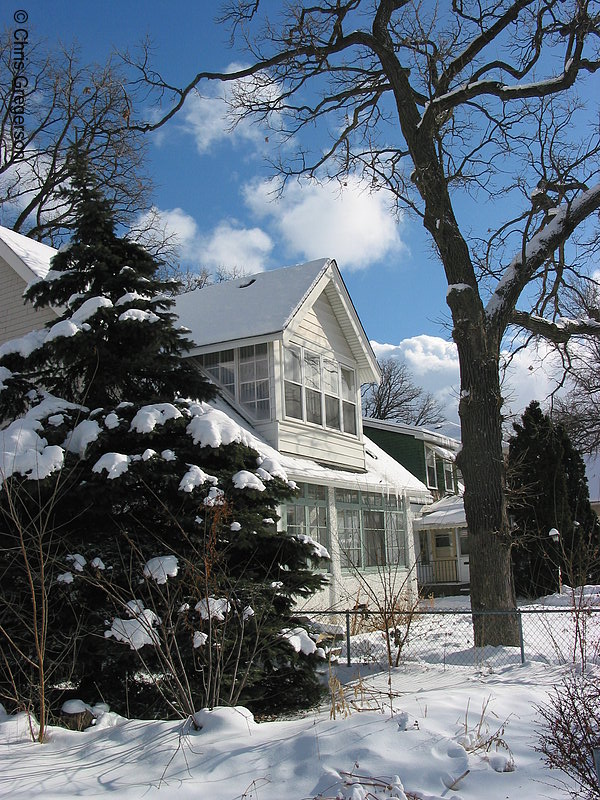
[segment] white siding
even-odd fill
[[[57,319],[57,314],[50,308],[36,310],[29,304],[24,304],[22,295],[26,287],[24,280],[0,257],[0,344],[14,338],[20,337],[32,330],[42,328],[47,321]]]
[[[277,448],[283,453],[308,459],[329,465],[353,471],[365,471],[365,462],[364,443],[356,438],[329,430],[307,425],[300,421],[284,420],[279,423],[279,433]]]
[[[309,343],[316,344],[320,350],[333,352],[345,360],[353,361],[353,356],[346,337],[339,324],[332,307],[324,292],[323,292],[308,312],[303,317],[296,330],[297,335]]]

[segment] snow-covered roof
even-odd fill
[[[433,430],[426,427],[389,420],[381,420],[363,417],[363,427],[371,427],[377,429],[411,436],[416,439],[420,439],[436,447],[442,457],[452,460],[461,447],[460,439],[447,434],[450,425],[455,423],[444,423],[439,426],[440,430]],[[457,432],[460,437],[460,429],[458,425]]]
[[[34,240],[0,225],[0,254],[21,277],[28,283],[36,279],[45,277],[50,267],[50,261],[57,251],[52,247]]]
[[[336,263],[333,259],[320,259],[299,265],[277,269],[209,286],[178,296],[175,302],[175,310],[182,325],[189,330],[189,338],[195,343],[197,350],[191,352],[206,352],[238,346],[245,342],[267,341],[282,338],[285,343],[293,336],[303,317],[322,294],[326,295],[356,361],[361,383],[377,380],[379,376],[377,360],[348,293]]]
[[[227,402],[223,397],[218,397],[210,403],[224,413],[240,427],[246,430],[251,438],[247,442],[263,456],[279,462],[291,480],[365,491],[399,495],[406,494],[409,500],[419,503],[430,502],[431,495],[426,486],[373,442],[365,437],[366,472],[358,473],[330,468],[311,460],[283,454],[271,447]]]
[[[467,528],[463,498],[457,495],[449,495],[428,506],[423,508],[421,517],[414,520],[413,527],[416,530],[429,530],[455,528]]]
[[[315,283],[331,263],[330,259],[319,259],[308,263],[261,273],[209,286],[177,296],[175,309],[181,323],[190,330],[190,337],[199,347],[279,333],[287,326]]]

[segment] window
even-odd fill
[[[436,550],[445,549],[451,549],[451,540],[449,534],[436,534],[435,539]]]
[[[284,518],[287,532],[294,535],[308,535],[328,549],[328,524],[327,491],[326,487],[310,484],[302,484],[298,486],[301,496],[286,504]]]
[[[437,482],[436,459],[435,451],[431,448],[427,447],[425,449],[427,482],[427,486],[433,488],[437,488],[438,484]]]
[[[337,522],[342,568],[359,567],[406,566],[406,535],[402,510],[396,497],[385,497],[375,492],[360,492],[352,490],[335,489]]]
[[[444,471],[445,489],[447,493],[455,493],[454,480],[453,466],[452,462],[444,461],[443,463]]]
[[[267,420],[271,418],[270,382],[269,371],[269,349],[266,343],[201,355],[199,361],[216,382],[244,407],[255,420]]]
[[[284,381],[285,413],[287,417],[303,420],[309,423],[355,435],[357,434],[357,415],[355,374],[352,369],[340,365],[337,361],[298,346],[292,345],[284,349]]]
[[[469,540],[468,531],[461,531],[459,536],[460,554],[462,556],[468,556],[470,553]]]

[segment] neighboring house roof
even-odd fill
[[[201,351],[207,352],[220,344],[231,347],[244,341],[282,339],[286,343],[293,334],[304,312],[325,292],[357,362],[361,382],[369,382],[378,379],[379,373],[376,358],[353,305],[335,261],[331,259],[320,259],[299,265],[263,272],[195,290],[176,297],[176,309],[180,321],[190,332],[190,337]]]
[[[446,459],[453,460],[456,454],[461,448],[461,442],[458,438],[450,437],[441,431],[433,430],[423,426],[412,425],[396,421],[388,420],[380,420],[372,418],[363,417],[363,427],[372,427],[377,429],[410,436],[416,439],[419,439],[435,447],[436,451],[442,457]],[[446,429],[445,424],[439,427]]]
[[[413,526],[414,530],[435,530],[453,528],[467,528],[463,498],[456,495],[449,495],[422,509],[422,516],[413,521]]]
[[[52,247],[15,232],[0,225],[0,255],[21,277],[28,284],[39,278],[44,278],[50,268],[50,261],[57,251]]]

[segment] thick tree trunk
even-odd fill
[[[511,613],[516,607],[510,550],[511,543],[505,493],[505,469],[502,448],[502,401],[499,382],[499,358],[495,344],[487,341],[484,330],[464,339],[455,330],[461,369],[461,398],[459,408],[462,427],[462,448],[458,461],[465,483],[465,509],[470,538],[470,566],[471,598],[476,646],[493,645],[518,646],[520,641],[518,615]]]

